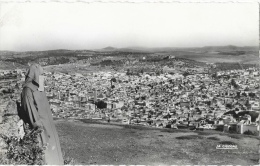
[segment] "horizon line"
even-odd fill
[[[229,44],[231,45],[216,45],[198,46],[190,46],[184,47],[186,46],[180,47],[172,47],[168,46],[162,47],[154,47],[136,46],[120,47],[108,46],[100,48],[95,48],[89,49],[91,48],[81,49],[71,49],[59,48],[55,49],[39,50],[31,50],[21,51],[5,50],[1,50],[0,48],[0,52],[38,52],[49,51],[62,50],[75,51],[79,50],[84,51],[82,50],[93,51],[105,49],[109,47],[117,49],[133,49],[137,48],[152,49],[160,49],[167,48],[180,49],[185,48],[183,49],[193,48],[197,48],[214,47],[226,47],[230,46],[237,47],[256,47],[260,48],[260,46],[258,45],[247,45],[241,46],[235,45]]]

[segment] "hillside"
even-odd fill
[[[132,47],[118,48],[110,46],[101,49],[89,50],[75,50],[59,49],[55,50],[37,51],[27,51],[23,52],[9,51],[0,51],[0,57],[3,58],[13,57],[26,56],[42,56],[50,54],[59,54],[71,52],[69,53],[78,52],[76,53],[96,52],[143,52],[150,53],[167,52],[169,53],[178,51],[185,52],[195,52],[193,51],[200,52],[230,52],[237,51],[252,52],[256,52],[260,51],[258,46],[248,46],[242,47],[230,45],[227,46],[215,46],[195,47],[156,47],[152,48],[146,47]]]
[[[225,62],[232,63],[255,64],[259,64],[258,47],[248,47],[226,46],[210,46],[194,48],[177,48],[173,47],[153,48],[137,47],[117,48],[109,46],[102,49],[92,50],[71,50],[61,49],[57,50],[37,51],[18,52],[8,51],[0,51],[1,69],[5,69],[5,66],[9,67],[20,68],[26,66],[28,62],[39,62],[43,66],[66,64],[72,63],[79,64],[88,64],[97,66],[103,64],[102,60],[103,61],[107,60],[116,61],[121,60],[120,64],[123,64],[127,61],[132,61],[139,60],[143,58],[150,59],[155,57],[161,59],[168,56],[175,56],[175,57],[187,59],[195,61],[211,63],[221,63]]]
[[[259,138],[254,136],[239,135],[233,134],[226,134],[221,132],[213,131],[202,132],[202,131],[177,130],[157,129],[149,129],[139,126],[124,126],[87,123],[60,120],[55,122],[57,127],[62,149],[66,156],[72,157],[76,160],[75,164],[96,164],[100,165],[104,164],[108,165],[113,164],[117,165],[122,164],[136,164],[154,165],[165,164],[169,165],[176,164],[225,164],[254,165],[258,163],[259,156],[258,149]],[[229,150],[225,149],[215,149],[218,144],[233,144],[238,146],[238,149]]]
[[[255,52],[256,52],[260,49],[259,48],[258,46],[248,46],[242,47],[230,45],[226,46],[213,46],[195,47],[156,47],[152,48],[146,47],[132,47],[118,48],[112,47],[110,46],[102,49],[98,49],[98,51],[104,51],[102,52],[108,51],[131,52],[145,52],[150,53],[167,52],[169,53],[179,51],[186,52],[184,51],[191,52],[189,51],[195,52],[193,51],[206,52],[220,52],[224,51],[229,52],[236,51]]]

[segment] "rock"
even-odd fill
[[[0,109],[0,124],[3,123],[4,110],[1,108]]]
[[[8,146],[4,139],[1,137],[0,138],[0,151],[3,149],[7,148]]]
[[[0,115],[0,124],[2,124],[3,120],[3,116]]]
[[[0,134],[6,135],[6,133],[7,135],[10,127],[10,124],[6,123],[2,124],[0,126]]]
[[[15,136],[19,138],[23,138],[24,134],[23,121],[21,120],[20,119],[17,115],[11,115],[13,116],[8,115],[10,116],[5,116],[4,119],[4,123],[2,124],[0,124],[0,134],[3,134],[9,137],[11,136]]]
[[[12,101],[9,101],[6,108],[5,115],[10,115],[8,114],[14,115],[18,115],[17,105],[15,101],[11,100]]]
[[[4,160],[7,159],[6,155],[8,146],[4,139],[1,137],[0,138],[0,162],[1,164],[5,164]]]
[[[17,105],[16,102],[12,101],[11,101],[7,104],[5,112],[4,110],[0,108],[0,134],[5,136],[8,137],[14,136],[18,138],[18,139],[22,139],[23,138],[25,134],[24,129],[24,122],[20,118],[18,115]],[[8,145],[2,137],[0,137],[0,164],[8,164],[9,162],[6,155],[7,151]]]
[[[3,117],[4,121],[4,123],[8,123],[12,125],[17,124],[20,119],[18,115],[8,115],[10,116],[5,116]]]
[[[24,129],[24,124],[23,120],[19,120],[17,124],[18,128],[18,138],[22,139],[23,138],[25,134]]]

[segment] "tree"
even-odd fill
[[[257,136],[258,134],[258,132],[256,131],[253,132],[253,131],[248,130],[243,133],[246,135],[253,135]]]
[[[234,88],[238,89],[237,88],[239,87],[237,83],[236,83],[234,79],[231,80],[231,85],[235,87]]]
[[[250,94],[249,92],[249,97],[254,98],[255,97],[255,93],[251,92]]]
[[[230,109],[232,109],[233,105],[232,107],[232,104],[228,103],[227,105],[226,103],[226,107]]]
[[[116,82],[116,80],[117,79],[113,78],[110,80],[111,84],[111,88],[113,89],[115,87],[112,83],[112,82]]]
[[[127,69],[126,75],[131,75],[130,69]]]
[[[106,103],[103,101],[99,101],[95,104],[98,106],[96,107],[100,109],[107,108],[107,103]]]
[[[247,100],[245,104],[245,105],[247,108],[248,109],[252,108],[251,107],[251,103],[250,105],[249,100]]]
[[[156,73],[157,77],[158,76],[161,74],[159,70],[157,70]]]
[[[249,91],[249,87],[247,87],[243,90],[245,91]]]
[[[236,97],[239,98],[240,98],[240,92],[237,92],[237,93]]]
[[[183,74],[184,78],[185,77],[189,75],[189,73],[185,71]]]
[[[244,95],[242,96],[247,97],[247,94],[245,92],[241,94]]]
[[[116,82],[116,78],[112,78],[111,81],[112,82]]]
[[[140,72],[142,75],[144,73],[144,69],[141,69]]]

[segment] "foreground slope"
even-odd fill
[[[65,154],[66,157],[70,157],[75,159],[77,164],[157,164],[238,164],[246,165],[253,164],[257,164],[259,157],[258,150],[259,138],[257,137],[233,134],[225,134],[220,132],[210,131],[197,132],[186,130],[170,130],[146,129],[142,127],[120,126],[88,123],[67,121],[56,121],[56,124],[60,139],[62,150]],[[217,144],[234,144],[238,146],[238,149],[230,150],[216,149]]]

